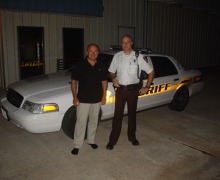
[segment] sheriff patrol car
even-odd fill
[[[71,69],[27,79],[13,83],[8,86],[6,96],[1,101],[1,112],[4,117],[26,131],[33,133],[42,133],[58,131],[62,128],[67,135],[72,138],[73,136],[76,118],[76,109],[72,102],[73,99],[70,86],[71,76]],[[171,109],[177,111],[182,111],[188,105],[189,97],[201,91],[203,87],[203,82],[201,78],[201,72],[198,70],[186,70],[172,57],[166,55],[152,54],[139,49],[138,51],[143,54],[145,59],[148,63],[152,63],[155,71],[155,76],[151,86],[146,94],[139,97],[137,111],[143,110],[163,105],[168,104]],[[114,112],[115,92],[111,81],[109,79],[107,94],[107,103],[101,107],[100,119],[103,120],[113,117]],[[98,59],[103,62],[107,70],[112,60],[113,55],[120,50],[113,48],[110,50],[101,52]],[[142,80],[145,86],[147,79]],[[124,113],[128,113],[126,107]]]

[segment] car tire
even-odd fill
[[[74,105],[70,107],[66,112],[63,118],[61,127],[63,131],[66,135],[72,139],[74,139],[74,133],[77,116],[76,118],[76,105],[75,107]]]
[[[186,107],[188,103],[189,99],[189,91],[187,87],[184,86],[182,87],[179,89],[178,89],[173,98],[173,99],[169,105],[170,109],[174,110],[175,111],[179,111],[177,112],[183,111]]]
[[[63,118],[61,127],[63,131],[66,135],[72,139],[74,139],[74,134],[75,126],[77,118],[76,113],[76,105],[75,107],[74,105],[70,107],[66,112]],[[99,116],[99,121],[100,121],[102,113],[101,109],[100,111]],[[85,138],[86,140],[87,138],[87,129],[86,127]]]

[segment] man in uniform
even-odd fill
[[[128,139],[134,146],[138,146],[139,142],[136,138],[136,111],[137,107],[138,95],[146,94],[152,82],[154,76],[154,72],[152,64],[145,62],[143,55],[140,54],[138,58],[136,58],[135,53],[132,48],[133,42],[132,37],[128,35],[124,35],[121,40],[122,40],[122,47],[123,51],[121,51],[114,55],[112,62],[109,68],[109,75],[112,80],[114,88],[117,88],[116,93],[115,109],[114,116],[112,124],[112,129],[106,149],[112,150],[114,146],[117,142],[119,138],[121,130],[122,124],[123,114],[125,105],[127,102],[128,112],[128,128],[127,133]],[[137,73],[139,68],[144,71],[148,74],[148,78],[147,83],[145,87],[140,87],[140,80]]]
[[[84,140],[87,122],[88,120],[87,135],[87,142],[93,149],[97,149],[98,145],[95,142],[95,137],[97,128],[100,109],[101,103],[103,106],[106,102],[107,80],[107,72],[102,64],[96,61],[99,53],[99,49],[98,45],[94,44],[87,45],[87,56],[85,60],[84,60],[78,65],[73,69],[72,76],[71,86],[73,97],[73,103],[77,108],[77,119],[75,127],[74,136],[74,149],[70,152],[74,155],[77,155],[79,150],[82,145]],[[78,92],[77,89],[77,81],[78,83]]]

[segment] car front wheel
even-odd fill
[[[76,105],[75,107],[74,105],[70,107],[66,112],[63,118],[61,127],[63,131],[66,135],[72,139],[74,139],[74,135],[76,120],[77,120],[76,111]],[[99,120],[101,119],[101,115],[102,111],[100,110],[99,116]],[[86,127],[85,138],[86,139],[87,137],[87,129]]]
[[[66,112],[63,118],[62,124],[61,127],[65,134],[69,137],[73,139],[74,137],[74,133],[77,116],[76,118],[76,105],[75,107],[74,105],[70,107]]]
[[[179,111],[179,112],[184,110],[188,103],[189,99],[189,92],[187,87],[184,86],[182,87],[179,89],[178,89],[173,98],[173,99],[169,105],[170,109],[174,110],[175,111]]]

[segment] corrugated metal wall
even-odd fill
[[[56,61],[63,58],[62,31],[62,27],[73,28],[84,28],[84,42],[85,46],[91,42],[99,44],[101,49],[108,49],[110,45],[118,43],[118,26],[135,27],[135,44],[138,48],[143,46],[144,23],[144,3],[147,0],[104,0],[104,13],[103,17],[87,17],[45,13],[20,12],[5,10],[0,10],[1,24],[2,27],[0,31],[2,37],[3,51],[4,68],[5,72],[4,77],[6,85],[15,81],[19,80],[18,48],[17,35],[17,26],[29,26],[44,27],[45,57],[45,67],[46,73],[56,72]],[[154,2],[149,2],[148,7],[147,44],[153,51],[173,56],[183,64],[186,68],[197,67],[208,67],[220,65],[220,23],[219,16],[217,16],[193,10],[180,8],[175,6],[161,4]],[[1,77],[0,86],[4,84]]]
[[[4,70],[4,63],[3,59],[4,61],[3,52],[3,46],[2,39],[3,41],[2,36],[2,17],[0,13],[0,87],[4,87],[5,85]]]
[[[4,51],[5,79],[6,85],[19,80],[18,48],[17,35],[17,26],[29,26],[44,27],[45,65],[45,69],[46,73],[56,72],[57,59],[63,59],[62,30],[63,27],[74,28],[84,28],[84,41],[85,47],[89,42],[97,43],[101,49],[108,49],[110,45],[118,43],[118,26],[122,26],[135,27],[135,41],[137,46],[142,46],[143,40],[143,0],[110,0],[112,1],[104,0],[104,17],[87,17],[56,14],[40,13],[24,12],[20,12],[5,10],[0,10],[2,21],[3,50]]]
[[[161,4],[152,2],[149,2],[148,7],[148,47],[152,48],[152,51],[170,55],[176,58],[184,66],[188,68],[201,67],[205,67],[220,66],[220,17],[203,12],[197,11],[190,9],[185,9],[174,6]]]

